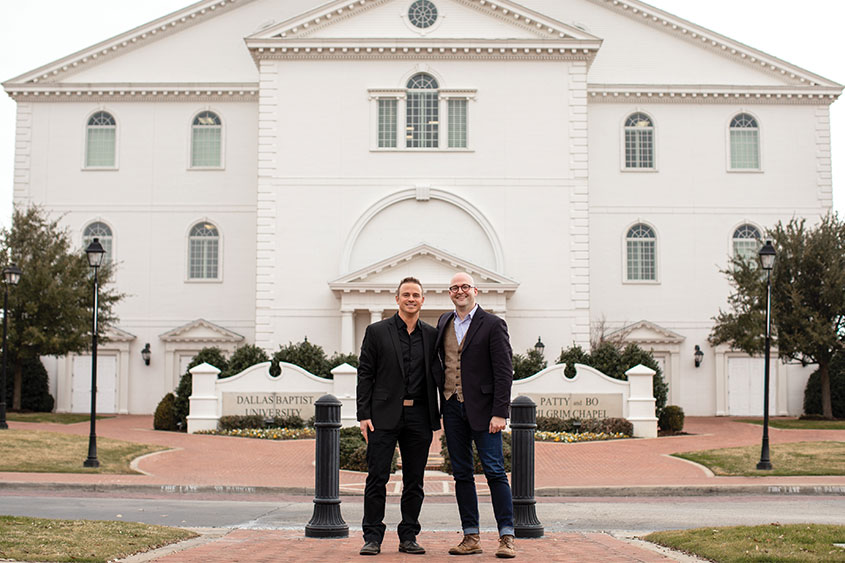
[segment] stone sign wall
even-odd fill
[[[250,392],[222,392],[222,416],[237,415],[257,415],[265,418],[297,416],[306,421],[315,414],[314,402],[322,395],[311,393],[272,393]]]
[[[624,417],[623,404],[623,393],[614,394],[582,394],[578,393],[556,394],[520,393],[534,401],[537,406],[537,416],[553,417],[565,419],[575,418],[580,419],[589,419],[620,418]]]

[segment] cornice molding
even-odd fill
[[[236,4],[245,4],[253,0],[202,0],[182,9],[104,41],[16,77],[2,84],[30,83],[34,84],[66,80],[68,76],[95,63],[112,58],[167,35],[174,33],[226,11]]]
[[[7,95],[16,101],[43,102],[124,101],[212,101],[253,102],[258,100],[259,88],[258,83],[218,84],[180,84],[144,83],[64,84],[42,83],[38,85],[30,84],[6,84]]]
[[[728,104],[740,102],[744,104],[782,104],[829,105],[835,101],[842,92],[841,88],[824,87],[758,86],[682,85],[675,86],[663,85],[613,85],[591,84],[587,86],[588,103],[663,103]]]
[[[281,39],[247,39],[246,43],[256,63],[261,60],[318,59],[407,59],[418,60],[421,56],[436,60],[573,60],[593,62],[601,43],[569,40],[513,40],[455,39],[424,39],[299,39],[292,41]]]
[[[667,32],[703,47],[755,68],[761,69],[781,78],[802,86],[823,86],[837,88],[841,91],[842,86],[825,78],[712,31],[637,0],[590,0],[594,3]]]

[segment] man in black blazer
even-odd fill
[[[511,347],[506,323],[503,319],[488,313],[476,304],[477,289],[471,275],[459,272],[451,279],[449,293],[456,310],[442,314],[438,322],[436,347],[444,370],[441,405],[444,431],[455,481],[456,497],[464,536],[460,544],[450,549],[449,554],[461,555],[481,553],[478,506],[473,467],[472,445],[474,441],[488,484],[499,534],[497,557],[510,558],[515,557],[512,495],[504,465],[501,431],[505,428],[509,412],[513,376]]]
[[[423,477],[434,430],[440,429],[437,384],[441,378],[439,363],[435,354],[436,329],[418,319],[424,299],[422,286],[418,279],[409,277],[400,282],[395,297],[400,310],[392,317],[370,325],[366,330],[359,361],[357,387],[357,418],[367,445],[368,474],[364,494],[364,513],[362,525],[365,544],[360,551],[361,556],[379,554],[385,531],[384,519],[386,486],[395,449],[398,441],[402,459],[403,489],[400,506],[402,518],[397,530],[400,542],[399,552],[422,554],[426,551],[415,541],[421,527],[418,519],[424,496]]]

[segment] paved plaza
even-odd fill
[[[157,496],[180,499],[221,498],[241,500],[298,497],[306,504],[314,494],[314,440],[271,441],[153,431],[151,416],[121,416],[97,421],[98,436],[164,446],[168,450],[143,457],[134,463],[139,475],[0,473],[0,494],[62,495],[83,494],[114,497]],[[759,444],[762,427],[726,418],[687,418],[684,436],[568,444],[537,442],[535,486],[538,502],[561,498],[730,495],[805,495],[845,497],[845,476],[819,477],[716,477],[700,466],[669,456],[677,452]],[[136,556],[126,561],[210,562],[222,561],[332,561],[361,560],[357,553],[361,543],[359,522],[348,519],[349,539],[305,539],[303,520],[299,529],[258,529],[226,528],[204,529],[201,539],[154,553]],[[683,555],[659,551],[637,540],[600,531],[568,533],[554,530],[539,539],[518,539],[518,558],[554,561],[666,561],[691,560]],[[422,531],[419,540],[429,552],[422,556],[399,554],[389,532],[377,561],[448,560],[447,549],[460,540],[457,516],[452,530]],[[784,442],[845,440],[845,431],[769,430],[772,447]],[[438,472],[428,472],[425,489],[430,502],[447,503],[453,494],[452,477]],[[360,502],[365,474],[342,470],[340,480],[341,495],[345,503]],[[67,425],[11,422],[9,427],[88,435],[88,423]],[[491,559],[495,550],[495,533],[491,530],[483,536],[485,553],[475,559]],[[394,474],[387,489],[393,503],[401,493],[401,476]],[[479,492],[486,493],[483,475],[478,477]],[[432,455],[439,451],[439,441],[434,440]]]

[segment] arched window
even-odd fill
[[[750,262],[757,260],[757,254],[761,245],[761,233],[757,228],[749,224],[743,224],[735,230],[732,238],[734,256]]]
[[[730,123],[730,169],[760,169],[759,132],[758,123],[754,117],[746,113],[740,113],[733,118]]]
[[[407,84],[406,129],[406,147],[411,148],[436,148],[440,145],[438,139],[439,131],[439,109],[438,82],[431,76],[424,73],[419,73],[410,78]]]
[[[626,119],[624,128],[625,144],[625,168],[632,169],[654,169],[654,130],[653,123],[650,117],[643,113],[638,112],[632,114]]]
[[[209,111],[203,111],[194,118],[192,125],[191,148],[191,167],[220,167],[222,162],[221,154],[222,144],[222,126],[220,118],[216,113]]]
[[[87,248],[94,238],[98,238],[105,251],[103,258],[103,264],[107,263],[111,263],[113,256],[113,236],[110,227],[103,222],[97,221],[86,226],[83,232],[83,248]]]
[[[648,225],[640,223],[631,227],[626,236],[626,279],[630,281],[656,281],[656,236],[654,230]]]
[[[110,113],[103,111],[98,111],[89,118],[86,130],[86,144],[85,167],[115,167],[116,145],[116,121]]]
[[[194,225],[190,230],[189,239],[189,254],[188,275],[189,279],[217,279],[219,268],[219,234],[217,228],[213,224],[204,221]]]

